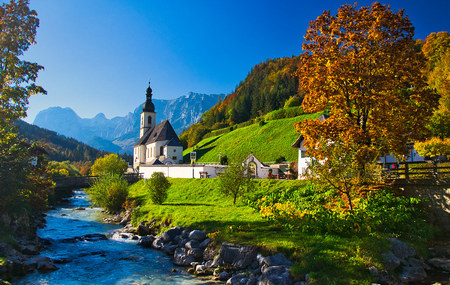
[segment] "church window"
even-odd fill
[[[160,146],[160,155],[163,155],[164,153],[164,147],[162,146]]]
[[[152,117],[150,115],[148,118],[148,125],[151,125],[152,121]]]
[[[173,152],[176,152],[176,149],[174,149]]]

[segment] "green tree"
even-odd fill
[[[238,195],[242,195],[243,193],[248,192],[251,187],[250,171],[245,167],[239,164],[231,164],[225,171],[224,173],[220,175],[218,179],[221,191],[226,195],[233,197],[233,204],[235,204],[237,199]]]
[[[0,189],[2,209],[13,208],[20,202],[30,206],[35,194],[42,197],[42,201],[46,200],[45,194],[50,186],[47,181],[43,181],[39,174],[45,175],[46,165],[34,165],[30,163],[34,155],[31,147],[18,138],[14,131],[13,122],[26,116],[28,100],[31,95],[39,93],[45,94],[47,92],[42,87],[35,84],[38,72],[44,68],[38,64],[19,59],[29,47],[35,43],[36,30],[39,25],[37,13],[29,8],[27,0],[12,0],[8,3],[3,3],[0,7],[0,137]],[[39,194],[35,191],[44,191]],[[38,171],[37,168],[43,171]]]
[[[123,175],[125,171],[126,171],[128,166],[127,163],[116,154],[110,154],[100,158],[99,158],[95,161],[90,170],[92,175],[99,175],[112,174]]]
[[[167,192],[171,185],[171,184],[168,180],[164,175],[163,173],[159,172],[154,172],[151,177],[146,183],[146,185],[149,191],[150,195],[150,199],[151,199],[153,203],[160,205],[167,199],[168,194]]]

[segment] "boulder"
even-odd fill
[[[395,238],[390,238],[389,241],[391,245],[391,249],[394,255],[398,257],[400,259],[407,259],[408,257],[412,257],[416,255],[415,249],[409,246],[405,243]]]
[[[384,264],[387,270],[395,270],[396,268],[400,266],[401,260],[395,255],[390,251],[387,252],[382,254],[382,256],[384,260]]]
[[[35,258],[36,264],[36,269],[40,272],[42,273],[51,272],[59,269],[52,261],[50,258],[46,257],[41,257],[36,259]]]
[[[407,283],[410,282],[418,282],[424,280],[427,276],[427,275],[425,271],[422,267],[403,267],[403,271],[400,276],[400,280]]]
[[[224,281],[229,279],[230,274],[228,272],[224,271],[218,274],[218,278],[220,281]]]
[[[198,242],[200,241],[195,240],[191,240],[189,241],[185,244],[185,248],[189,249],[198,248],[199,248],[200,243]]]
[[[292,285],[293,281],[290,275],[289,268],[288,268],[284,266],[273,266],[265,268],[262,272],[262,278],[260,283],[258,284],[265,285]]]
[[[161,249],[164,244],[163,243],[163,238],[161,236],[157,236],[154,241],[153,240],[152,247],[155,249],[159,249],[157,250]]]
[[[204,249],[208,246],[210,242],[211,242],[213,241],[209,238],[206,238],[206,239],[202,241],[199,245],[199,247]]]
[[[103,234],[93,233],[95,234],[87,234],[80,237],[81,240],[84,241],[92,241],[107,240],[108,238]]]
[[[187,251],[188,256],[192,256],[194,259],[199,260],[203,257],[203,249],[197,248],[192,248]]]
[[[429,264],[436,268],[447,271],[450,271],[450,259],[442,258],[431,258],[433,259],[429,259],[428,262]]]
[[[176,265],[183,266],[188,266],[193,262],[195,261],[194,257],[188,255],[187,253],[187,249],[183,248],[177,248],[174,253],[174,259],[173,263]]]
[[[247,281],[241,283],[242,280],[243,282],[243,279],[247,279],[246,278],[245,274],[241,273],[236,275],[235,275],[228,279],[226,283],[228,285],[236,285],[245,284],[246,282]]]
[[[151,235],[148,235],[141,237],[140,241],[139,239],[138,245],[149,248],[153,246],[152,245],[153,241],[154,243],[155,237]]]
[[[178,247],[178,245],[164,245],[161,247],[161,251],[162,251],[168,255],[174,255],[175,251]]]
[[[185,238],[181,239],[178,243],[178,246],[181,247],[185,247],[186,243],[190,241],[188,240],[190,239]]]
[[[182,231],[182,237],[184,238],[188,238],[190,233],[190,231],[186,229]]]
[[[212,266],[216,267],[220,265],[227,264],[231,265],[238,269],[244,269],[251,265],[256,258],[256,248],[252,246],[245,246],[229,243],[224,242],[221,247],[219,254],[214,261]]]
[[[188,237],[188,238],[192,240],[196,240],[200,242],[206,239],[206,232],[198,230],[195,230],[191,231]]]
[[[260,266],[265,265],[268,267],[275,266],[285,266],[289,267],[292,266],[292,262],[285,257],[282,253],[281,253],[271,256],[260,258],[259,261]]]
[[[137,234],[141,236],[144,236],[152,234],[152,233],[151,229],[147,226],[146,226],[144,222],[141,222],[137,228],[136,229]]]
[[[174,238],[182,233],[183,229],[183,228],[179,226],[179,227],[172,228],[165,232],[161,234],[162,239],[164,243],[174,240]]]

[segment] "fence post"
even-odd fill
[[[409,180],[409,171],[408,162],[405,162],[405,179],[408,180]]]
[[[438,179],[437,178],[437,164],[434,160],[433,163],[433,174],[434,178]]]

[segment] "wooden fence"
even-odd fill
[[[381,171],[382,176],[388,179],[404,179],[408,180],[423,179],[443,179],[450,178],[450,163],[439,163],[422,161],[420,162],[413,162],[391,163],[382,163],[378,164],[383,167]]]

